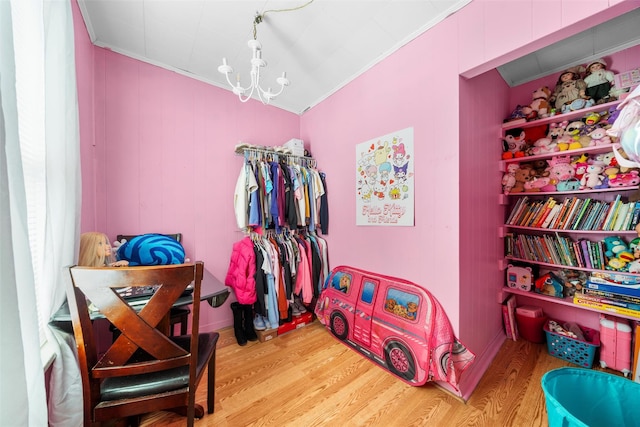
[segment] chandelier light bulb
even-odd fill
[[[252,50],[252,56],[250,61],[251,67],[250,75],[251,77],[251,85],[245,88],[241,86],[240,79],[240,74],[237,74],[236,85],[233,84],[230,79],[230,74],[233,73],[233,68],[227,62],[226,58],[222,58],[222,65],[218,66],[218,71],[225,76],[229,85],[232,89],[233,93],[238,96],[241,102],[247,102],[256,90],[259,99],[264,105],[268,105],[271,101],[282,93],[285,87],[291,83],[286,76],[286,72],[283,72],[281,77],[276,78],[276,82],[279,86],[279,90],[274,93],[270,88],[265,91],[260,85],[260,68],[267,66],[267,62],[262,58],[262,45],[258,40],[254,39],[248,41],[247,45]]]

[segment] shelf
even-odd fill
[[[602,272],[610,274],[616,272],[612,270],[605,270],[574,266],[556,264],[519,258],[511,256],[506,256],[505,258],[510,261],[522,262],[525,263],[539,265],[557,269],[567,269],[584,271],[589,272]],[[624,272],[619,272],[627,275],[636,276],[640,276],[640,274]]]
[[[631,320],[639,320],[639,317],[630,316],[612,311],[598,309],[575,304],[573,302],[573,298],[571,297],[560,298],[539,294],[532,291],[523,291],[515,288],[511,288],[504,286],[503,291],[505,292],[530,298],[560,305],[570,306],[580,310],[583,310],[606,314]]]
[[[504,228],[530,231],[551,232],[555,233],[576,234],[595,234],[618,235],[632,235],[637,236],[638,233],[634,230],[579,230],[557,229],[548,228],[532,227],[513,225],[504,224]]]
[[[550,195],[576,195],[594,193],[618,192],[627,191],[635,191],[639,189],[639,186],[630,186],[626,187],[612,187],[601,189],[597,189],[570,191],[537,192],[525,192],[515,193],[501,194],[504,196],[508,197],[512,196],[516,197],[527,196]]]
[[[511,163],[524,163],[540,159],[548,159],[557,156],[571,156],[585,153],[594,154],[598,154],[613,151],[613,146],[612,142],[607,144],[580,148],[579,149],[559,151],[555,152],[536,155],[515,158],[503,160],[500,160],[500,172],[506,172],[507,165]]]
[[[525,128],[563,121],[565,120],[570,121],[584,117],[587,113],[608,111],[610,107],[615,107],[623,101],[617,100],[615,101],[598,105],[564,114],[557,114],[554,116],[522,123],[512,123],[508,122],[502,124],[502,129],[505,130],[517,128]]]

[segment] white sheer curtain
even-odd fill
[[[73,426],[82,424],[82,392],[74,356],[73,347],[46,327],[48,319],[64,300],[63,267],[74,262],[79,231],[80,181],[78,112],[76,88],[72,13],[69,0],[0,0],[0,167],[0,279],[2,295],[0,302],[0,327],[2,342],[0,349],[0,425],[38,426],[55,425]],[[48,412],[41,346],[45,341],[57,352],[52,367],[48,404],[57,410]]]

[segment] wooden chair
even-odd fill
[[[180,335],[185,335],[187,330],[188,318],[190,311],[188,308],[172,308],[171,313],[169,320],[170,329],[170,333],[173,337],[174,333],[174,329],[176,324],[180,324]],[[182,233],[177,233],[173,234],[163,234],[173,239],[180,243],[182,238]],[[121,241],[125,239],[129,241],[138,235],[117,235],[117,241]],[[118,337],[119,332],[115,329],[111,331],[114,335],[114,339]]]
[[[193,301],[200,301],[203,262],[191,264],[139,267],[112,267],[98,268],[74,266],[69,268],[70,278],[66,289],[76,342],[83,386],[84,414],[84,426],[109,420],[132,417],[159,410],[174,410],[187,416],[187,425],[192,426],[195,418],[204,416],[203,408],[195,405],[196,388],[208,366],[208,389],[207,408],[209,414],[214,412],[215,372],[215,355],[218,333],[199,333],[199,303],[193,304],[190,335],[169,337],[162,333],[161,323],[168,315],[173,304],[190,283],[194,282]],[[121,333],[102,356],[98,356],[90,315],[88,299]],[[159,285],[153,297],[138,312],[116,293],[118,287]]]

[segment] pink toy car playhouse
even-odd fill
[[[420,386],[429,381],[444,381],[458,391],[459,376],[471,363],[475,357],[454,335],[450,323],[439,302],[425,289],[409,281],[377,274],[341,265],[333,269],[326,281],[316,306],[316,315],[335,337],[412,386]]]

